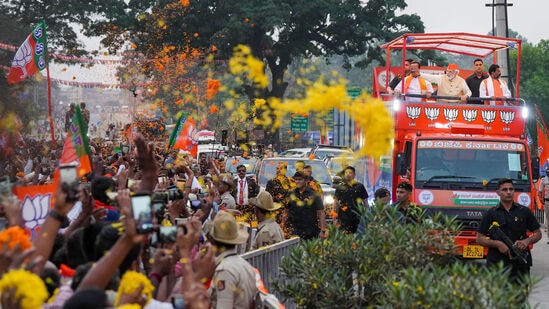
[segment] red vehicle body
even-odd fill
[[[536,192],[532,179],[539,177],[539,158],[531,158],[526,131],[526,116],[527,108],[522,100],[515,100],[508,106],[498,106],[436,102],[408,102],[405,97],[396,98],[383,96],[387,100],[392,100],[395,125],[395,136],[393,152],[393,191],[397,184],[404,180],[409,181],[414,187],[412,198],[428,215],[437,212],[456,217],[462,225],[462,232],[454,239],[460,254],[465,258],[484,258],[488,250],[476,244],[476,230],[484,213],[500,201],[496,193],[497,182],[501,177],[513,178],[516,191],[515,201],[534,210]],[[476,44],[481,44],[480,38],[474,35],[468,35],[467,39],[457,40],[454,47],[446,46],[444,50],[459,53],[467,52],[473,56],[483,58],[485,54],[474,54]],[[518,41],[510,39],[479,36],[490,42],[500,42],[500,46],[510,46],[507,40]],[[424,46],[433,47],[442,34],[430,38],[434,41]],[[378,68],[374,78],[381,76],[379,72],[397,68]],[[424,44],[429,38],[429,34],[409,34],[414,37],[425,36]],[[404,37],[399,38],[404,45],[414,43]],[[378,84],[376,94],[382,95],[381,88]],[[386,44],[386,48],[395,48],[395,44]],[[430,67],[431,70],[444,70],[444,68]]]

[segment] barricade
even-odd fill
[[[280,273],[279,268],[283,257],[289,255],[291,247],[295,246],[299,243],[300,239],[297,236],[272,245],[263,247],[259,249],[242,254],[241,257],[248,261],[253,266],[259,270],[264,283],[269,292],[277,296],[287,309],[297,308],[296,307],[295,303],[280,296],[273,288],[272,281],[279,278]]]

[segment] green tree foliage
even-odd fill
[[[10,27],[4,29],[11,29],[15,25],[20,25],[27,29],[26,35],[42,20],[46,21],[48,36],[48,45],[50,52],[57,52],[65,55],[80,56],[87,54],[85,50],[82,42],[78,40],[77,33],[74,26],[80,24],[87,24],[95,17],[89,13],[97,10],[94,1],[66,0],[51,0],[45,1],[23,0],[5,0],[0,3],[0,11],[8,17],[11,23]],[[15,45],[20,45],[24,37],[14,37],[8,33],[11,31],[3,31],[0,37],[8,36],[9,41],[3,42]]]
[[[358,0],[348,1],[311,1],[307,0],[277,1],[192,1],[187,10],[182,10],[172,1],[159,1],[150,12],[146,9],[145,1],[133,1],[125,8],[122,3],[118,2],[99,8],[109,10],[102,21],[89,24],[87,34],[108,35],[103,43],[114,48],[120,47],[129,38],[136,44],[137,50],[150,54],[167,46],[175,46],[177,50],[189,47],[208,49],[213,45],[218,49],[217,58],[226,59],[232,54],[233,47],[239,44],[250,45],[255,56],[266,61],[273,77],[272,87],[263,97],[272,96],[282,98],[287,86],[283,78],[288,66],[295,57],[342,55],[345,59],[344,65],[350,65],[349,58],[356,55],[365,55],[358,65],[365,65],[375,59],[381,59],[381,52],[376,46],[405,32],[422,32],[424,28],[422,23],[417,15],[408,15],[396,16],[394,12],[407,7],[404,0],[373,0],[365,3]],[[133,21],[128,19],[134,17]]]
[[[306,308],[504,308],[511,307],[517,303],[517,299],[524,299],[528,291],[511,285],[508,274],[503,268],[488,268],[474,264],[464,263],[456,258],[453,237],[459,230],[457,222],[453,219],[438,215],[422,219],[422,224],[400,224],[394,210],[377,205],[369,215],[365,235],[358,236],[345,234],[331,226],[327,240],[316,240],[304,242],[294,248],[289,255],[283,259],[280,269],[282,278],[274,282],[275,289],[284,297],[290,298],[299,306]]]
[[[166,47],[174,46],[173,53],[191,48],[208,51],[215,45],[215,58],[225,60],[229,58],[235,46],[241,44],[250,46],[254,56],[265,61],[272,77],[270,86],[264,89],[257,89],[251,85],[245,85],[243,91],[249,98],[284,97],[288,84],[284,76],[293,59],[301,57],[342,55],[344,66],[351,67],[350,56],[362,55],[362,59],[355,64],[365,66],[373,60],[381,59],[382,54],[377,46],[405,32],[424,32],[423,24],[418,15],[406,15],[396,16],[396,12],[406,7],[405,0],[372,0],[367,2],[356,0],[318,1],[304,0],[260,1],[256,0],[246,1],[230,0],[226,1],[194,0],[183,10],[180,4],[185,1],[132,1],[127,4],[118,1],[94,0],[103,5],[97,5],[101,20],[85,25],[86,34],[106,36],[102,43],[114,49],[121,48],[128,39],[132,41],[136,50],[147,55],[156,55]]]

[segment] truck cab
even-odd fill
[[[526,129],[528,109],[524,101],[518,98],[508,99],[503,106],[483,105],[487,98],[479,98],[476,104],[453,103],[443,102],[435,96],[420,96],[423,102],[417,102],[417,95],[392,96],[385,94],[383,84],[388,85],[389,78],[400,71],[397,67],[374,68],[374,94],[384,99],[393,110],[395,129],[393,155],[393,184],[408,180],[413,186],[412,200],[429,215],[439,212],[456,218],[463,228],[455,240],[459,253],[465,258],[484,258],[488,250],[476,244],[476,230],[484,213],[499,203],[496,187],[499,179],[507,177],[513,179],[516,192],[515,201],[534,211],[536,192],[533,179],[539,179],[539,158],[532,156]],[[502,49],[513,47],[519,48],[518,69],[520,66],[520,40],[461,33],[445,34],[407,34],[382,46],[388,49],[401,49],[405,60],[406,49],[434,49],[481,58]],[[430,72],[444,72],[444,67],[427,67]],[[520,68],[518,70],[515,93],[519,93]],[[471,74],[467,69],[460,73],[464,79]]]

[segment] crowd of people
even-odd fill
[[[265,190],[261,190],[253,177],[248,177],[246,167],[235,159],[236,173],[226,172],[227,159],[195,158],[188,153],[176,150],[165,151],[165,146],[147,142],[141,135],[137,135],[132,152],[124,153],[117,146],[90,140],[92,171],[78,180],[80,184],[77,196],[71,196],[72,184],[61,182],[57,185],[53,205],[43,223],[33,236],[25,229],[20,200],[2,193],[0,217],[5,220],[5,229],[0,232],[0,274],[1,304],[7,308],[33,308],[22,305],[34,302],[45,308],[92,308],[136,306],[150,308],[245,308],[256,304],[262,285],[259,272],[238,254],[271,245],[295,235],[305,240],[326,238],[327,223],[321,185],[314,179],[311,166],[300,160],[296,163],[294,175],[286,175],[287,163],[280,163]],[[513,276],[529,272],[532,258],[523,266],[510,258],[510,248],[503,242],[487,238],[490,234],[489,224],[496,219],[509,226],[504,229],[523,251],[540,239],[539,223],[513,201],[512,182],[502,181],[496,190],[502,202],[483,217],[477,242],[489,248],[489,263],[505,262],[513,267]],[[52,183],[62,147],[59,143],[54,151],[47,142],[29,142],[29,147],[12,151],[0,173],[15,186]],[[368,215],[368,193],[363,185],[355,179],[355,169],[348,165],[341,173],[342,182],[336,186],[333,217],[336,226],[345,233],[359,235],[367,233]],[[396,202],[391,205],[391,192],[385,187],[374,192],[374,202],[393,209],[400,224],[422,224],[422,209],[412,202],[413,185],[405,181],[396,185]],[[137,209],[138,198],[146,195],[150,203]],[[505,219],[511,213],[522,220],[520,226]],[[32,293],[23,291],[30,288],[22,282],[33,282]],[[526,231],[531,231],[533,236],[526,237]]]
[[[53,206],[42,224],[32,237],[25,226],[21,211],[21,202],[12,196],[2,194],[0,215],[6,222],[4,231],[0,232],[0,241],[13,243],[18,233],[30,243],[26,248],[12,244],[0,253],[2,278],[10,278],[12,271],[26,271],[26,276],[37,275],[40,279],[36,285],[44,286],[47,292],[36,299],[47,308],[99,308],[103,306],[121,307],[125,304],[136,304],[150,308],[241,308],[253,304],[258,291],[257,271],[238,255],[244,250],[251,250],[274,244],[295,235],[303,239],[325,238],[327,229],[321,186],[313,177],[312,168],[301,161],[297,162],[295,175],[287,176],[284,162],[277,167],[277,174],[269,181],[265,190],[261,190],[253,177],[247,177],[246,166],[235,160],[236,174],[226,172],[227,160],[201,157],[196,159],[188,153],[177,150],[165,151],[165,146],[147,142],[140,134],[134,141],[135,150],[124,154],[119,147],[90,140],[92,171],[79,179],[78,194],[72,196],[73,184],[61,182],[57,185]],[[14,187],[53,183],[62,147],[60,143],[53,151],[50,143],[30,141],[27,148],[13,151],[0,172]],[[335,222],[345,233],[355,233],[361,218],[361,208],[367,209],[368,195],[363,185],[355,180],[355,168],[348,166],[343,173],[343,181],[336,190]],[[9,308],[16,308],[30,296],[12,282],[10,288],[13,293],[2,292],[2,304]],[[136,208],[143,194],[151,198],[147,208]],[[242,223],[251,223],[251,228],[242,228]],[[21,259],[37,262],[21,264]],[[149,220],[153,229],[147,228]]]

